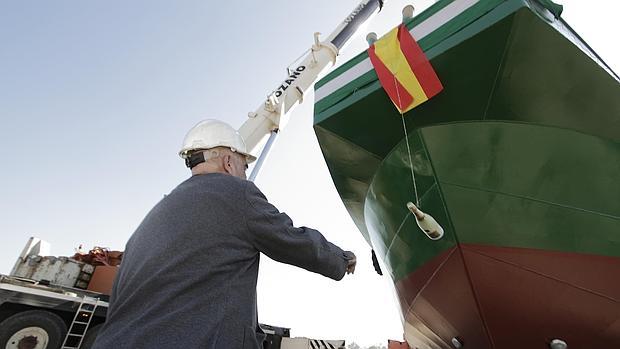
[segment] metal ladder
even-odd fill
[[[72,322],[68,330],[61,348],[64,349],[79,349],[96,310],[99,304],[99,299],[94,297],[84,296],[81,301],[75,314]]]

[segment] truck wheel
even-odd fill
[[[60,348],[67,330],[66,325],[62,319],[57,315],[48,311],[38,310],[30,310],[15,314],[0,323],[0,348],[11,349],[53,349]]]
[[[93,346],[99,332],[102,327],[103,324],[98,324],[88,329],[81,344],[80,349],[89,349]]]

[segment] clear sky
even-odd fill
[[[271,1],[56,1],[0,1],[0,154],[2,161],[0,176],[0,273],[8,273],[28,236],[38,236],[52,243],[54,255],[69,255],[81,243],[88,247],[97,245],[120,249],[151,207],[189,175],[177,153],[185,132],[203,118],[220,118],[237,128],[282,79],[287,66],[311,45],[314,30],[328,34],[357,5],[357,0]],[[367,345],[402,338],[402,328],[389,278],[375,275],[370,259],[370,250],[350,219],[335,190],[312,130],[312,99],[308,98],[294,113],[257,182],[271,202],[290,215],[297,224],[318,228],[332,241],[359,254],[359,264],[355,275],[339,283],[263,258],[259,283],[259,312],[260,322],[293,328],[293,336],[354,340]],[[620,49],[617,44],[617,8],[614,0],[592,2],[564,1],[564,18],[616,72],[620,67]],[[365,48],[364,35],[371,30],[382,34],[400,21],[400,11],[407,1],[389,0],[386,9],[343,54],[344,61]],[[417,1],[413,3],[420,11],[432,1]]]

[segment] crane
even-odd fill
[[[254,152],[257,146],[265,137],[269,136],[248,180],[255,180],[280,130],[285,127],[289,114],[295,106],[302,102],[306,91],[311,88],[324,71],[336,63],[337,56],[364,23],[381,10],[384,4],[385,0],[363,0],[325,40],[320,41],[320,33],[314,33],[314,43],[306,54],[296,67],[288,70],[288,75],[277,88],[269,94],[267,98],[255,111],[248,113],[248,118],[238,131],[245,141],[248,150]]]

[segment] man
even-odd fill
[[[318,231],[308,228],[295,228],[290,218],[270,204],[254,183],[245,180],[247,164],[255,159],[247,151],[241,136],[230,125],[214,120],[205,120],[194,127],[186,136],[181,154],[193,176],[178,186],[151,210],[127,243],[124,256],[112,293],[107,320],[94,345],[95,349],[150,348],[180,348],[253,349],[262,348],[263,335],[257,325],[256,287],[260,252],[278,261],[294,265],[336,280],[354,271],[356,263],[354,254],[343,250],[326,240]]]

